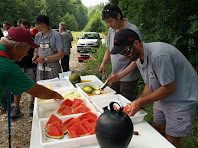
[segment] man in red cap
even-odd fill
[[[2,37],[0,41],[0,61],[1,65],[0,72],[0,102],[6,90],[10,92],[15,95],[19,95],[24,92],[26,92],[34,96],[45,99],[64,99],[61,95],[56,92],[37,84],[26,75],[24,73],[15,63],[14,61],[19,61],[26,55],[27,55],[29,50],[31,46],[35,48],[38,48],[39,46],[33,42],[29,30],[24,29],[20,27],[12,27],[12,28],[8,30],[8,36],[6,37]]]

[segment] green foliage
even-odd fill
[[[84,30],[88,32],[88,31],[91,32],[104,32],[108,30],[107,26],[103,20],[101,19],[101,15],[100,15],[97,13],[95,13],[91,18],[87,25],[86,25]]]
[[[67,12],[65,15],[64,17],[63,15],[62,21],[65,22],[66,25],[69,30],[77,31],[78,29],[78,25],[74,16],[75,15],[71,15]]]
[[[119,0],[118,6],[120,7],[123,13],[124,17],[128,18],[129,22],[130,22],[138,26],[142,33],[144,38],[144,42],[152,42],[159,41],[168,43],[178,48],[187,58],[191,63],[195,69],[198,67],[197,58],[198,57],[197,48],[198,24],[198,20],[197,15],[198,17],[197,9],[198,1],[190,0],[182,0],[184,1],[176,0],[168,0],[164,1],[154,0]],[[112,1],[113,3],[117,4],[117,1]]]
[[[85,66],[82,71],[81,74],[82,75],[95,75],[101,79],[102,79],[101,75],[98,70],[100,66],[100,65],[102,62],[104,55],[106,51],[106,47],[105,45],[101,45],[97,51],[97,52],[91,55],[91,59],[87,60]],[[107,66],[105,67],[107,75],[111,74],[111,62],[109,62],[105,65]]]
[[[75,15],[76,20],[78,24],[78,29],[79,31],[83,30],[87,23],[89,18],[88,17],[88,9],[84,6],[82,5],[78,5]]]

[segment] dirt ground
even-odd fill
[[[12,148],[28,148],[30,144],[31,131],[32,123],[32,117],[29,116],[28,108],[29,104],[28,102],[29,98],[28,99],[29,95],[27,93],[23,93],[22,96],[20,103],[21,116],[17,119],[13,120],[11,120],[11,144]],[[7,148],[8,146],[8,126],[7,113],[5,114],[0,115],[0,148]],[[76,45],[73,45],[72,50],[71,48],[70,63],[70,69],[72,72],[73,73],[80,73],[80,72],[83,67],[84,63],[79,63],[77,58],[79,55],[76,51]],[[14,104],[12,102],[12,111],[13,109]]]

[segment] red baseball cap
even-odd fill
[[[21,28],[22,27],[13,27],[9,29],[8,32],[8,36],[5,38],[9,38],[7,39],[19,42],[26,42],[30,45],[35,48],[38,48],[39,46],[33,42],[31,35],[29,30]]]

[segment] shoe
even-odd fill
[[[29,116],[33,116],[34,106],[34,104],[30,104],[29,107]]]
[[[5,114],[7,112],[7,108],[1,107],[0,108],[0,115]]]
[[[14,110],[11,114],[11,118],[14,119],[20,116],[21,113],[19,107],[14,107]]]

